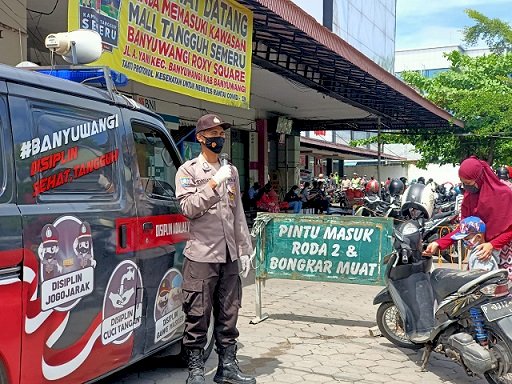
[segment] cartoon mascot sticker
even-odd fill
[[[50,224],[44,225],[41,231],[41,242],[38,247],[38,255],[40,259],[41,301],[41,310],[46,311],[53,308],[57,311],[68,311],[78,304],[81,298],[93,292],[94,288],[94,270],[96,263],[94,256],[92,234],[90,224],[73,216],[62,216]]]
[[[117,344],[121,344],[129,340],[134,330],[140,326],[142,321],[143,284],[141,274],[137,265],[132,260],[126,260],[119,263],[111,275],[105,291],[102,314],[103,318],[101,330],[101,337],[103,345],[112,343]]]
[[[78,258],[79,264],[81,268],[92,267],[96,267],[96,261],[94,260],[92,244],[92,236],[90,227],[89,223],[84,221],[80,227],[79,233],[74,242],[73,247],[75,254]]]
[[[176,269],[169,269],[161,280],[155,301],[154,315],[155,323],[155,343],[161,341],[165,341],[169,340],[179,327],[184,324],[185,316],[182,310],[183,297],[182,290],[182,285],[183,279],[181,273]]]
[[[41,274],[43,280],[53,279],[62,273],[62,267],[57,259],[57,255],[59,251],[59,235],[57,229],[52,224],[48,224],[43,227],[41,234],[42,242],[39,248],[39,256],[41,259]]]

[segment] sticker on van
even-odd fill
[[[178,270],[173,268],[167,271],[160,283],[155,301],[154,313],[155,327],[155,343],[169,340],[180,326],[185,323],[185,315],[182,309],[183,300],[182,287],[183,278],[181,274]]]
[[[72,216],[64,216],[57,219],[51,224],[47,224],[42,228],[41,235],[42,240],[38,248],[38,254],[40,261],[41,295],[41,311],[52,309],[59,311],[68,311],[78,304],[81,299],[94,291],[94,269],[96,265],[94,254],[91,229],[89,223]]]
[[[118,264],[110,278],[106,288],[103,304],[103,317],[101,333],[103,346],[110,343],[121,344],[127,341],[135,329],[141,325],[142,313],[143,288],[142,279],[138,266],[132,260],[125,260]]]

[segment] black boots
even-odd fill
[[[256,384],[255,378],[244,374],[240,371],[236,357],[236,344],[225,348],[219,348],[217,352],[219,356],[219,361],[218,368],[213,380],[215,383],[222,384]]]
[[[203,349],[187,349],[186,352],[187,352],[188,362],[189,375],[187,379],[186,384],[206,384],[204,373],[204,362]]]

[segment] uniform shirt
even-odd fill
[[[343,179],[341,183],[343,191],[344,190],[349,189],[351,186],[351,180],[349,179]]]
[[[201,153],[197,158],[188,161],[179,167],[176,176],[176,195],[179,201],[183,213],[190,221],[190,238],[187,242],[184,253],[188,259],[199,262],[214,263],[223,263],[227,261],[226,249],[228,249],[231,260],[236,260],[242,255],[250,255],[252,251],[252,244],[241,201],[238,170],[232,164],[233,176],[225,182],[220,184],[213,190],[208,183],[221,164],[209,164]]]

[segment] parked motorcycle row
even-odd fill
[[[374,304],[379,306],[377,312],[377,324],[383,336],[399,347],[413,349],[424,348],[421,368],[425,369],[432,352],[441,353],[459,363],[469,376],[480,376],[493,384],[512,383],[512,352],[512,298],[509,289],[506,270],[464,272],[446,268],[432,269],[432,258],[423,256],[424,243],[439,223],[453,220],[451,206],[437,205],[438,212],[434,213],[434,196],[427,186],[419,185],[411,192],[412,185],[402,196],[399,207],[400,218],[395,227],[393,238],[393,252],[383,259],[387,266],[385,275],[386,287],[374,298]]]
[[[459,213],[462,195],[451,183],[445,183],[434,188],[434,199],[433,212],[429,219],[424,222],[423,229],[423,243],[425,247],[429,243],[454,230],[459,222]],[[397,187],[381,191],[380,196],[377,194],[366,194],[362,199],[362,204],[355,209],[354,216],[380,217],[393,217],[396,226],[397,225],[407,220],[407,213],[402,211],[402,203],[404,188],[402,184]],[[458,253],[454,247],[441,252],[441,257],[449,262],[458,263]],[[429,184],[426,188],[432,188]]]

